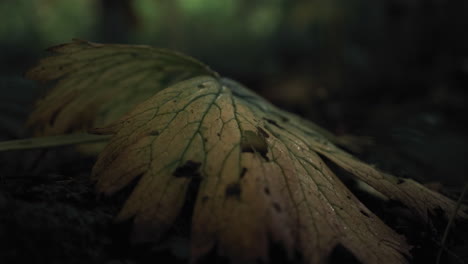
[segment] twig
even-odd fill
[[[441,246],[438,252],[436,260],[436,264],[440,264],[440,260],[445,247],[445,245],[449,232],[454,220],[456,217],[458,210],[459,210],[465,195],[468,188],[468,183],[466,183],[458,200],[455,209],[452,214],[446,227],[442,238],[441,245]]]
[[[21,150],[57,147],[62,146],[78,144],[91,143],[103,142],[108,141],[111,136],[109,135],[97,135],[85,133],[76,133],[78,134],[63,135],[44,137],[32,138],[17,140],[6,141],[0,142],[0,151]]]

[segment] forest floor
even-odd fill
[[[72,146],[59,148],[23,151],[0,152],[0,263],[104,263],[108,264],[129,263],[187,263],[188,237],[178,234],[173,235],[158,245],[131,245],[127,239],[131,229],[130,223],[114,223],[113,219],[125,198],[125,193],[112,197],[103,197],[95,194],[93,183],[88,179],[95,158],[81,155]],[[403,177],[413,178],[454,199],[458,199],[468,174],[468,133],[462,125],[466,120],[466,105],[455,107],[453,102],[435,104],[425,97],[415,100],[409,99],[400,104],[383,103],[376,106],[372,112],[366,112],[365,103],[355,101],[321,102],[322,112],[332,111],[337,108],[343,113],[339,118],[328,118],[326,113],[320,124],[337,133],[352,133],[356,135],[372,137],[373,143],[365,146],[355,155],[381,169]],[[421,223],[408,216],[408,211],[400,205],[382,201],[358,189],[353,181],[347,181],[348,185],[364,203],[394,229],[406,236],[413,248],[411,263],[434,263],[446,223],[435,215],[432,224],[436,229],[430,227],[430,223]],[[0,97],[0,140],[9,140],[30,136],[23,126],[31,104],[36,95],[33,84],[18,77],[4,77],[1,81],[0,91],[14,90],[18,93]],[[444,253],[442,263],[468,263],[468,236],[466,225],[454,226],[445,245],[449,253]],[[330,258],[330,263],[349,263],[351,257],[340,251]],[[343,171],[341,177],[348,178]],[[323,109],[323,105],[332,107]]]

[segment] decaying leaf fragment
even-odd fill
[[[191,257],[194,262],[213,249],[237,263],[251,263],[259,260],[268,261],[270,245],[274,244],[283,247],[290,259],[300,259],[304,263],[325,263],[328,255],[338,245],[345,247],[364,263],[406,263],[410,248],[403,238],[387,226],[370,211],[349,191],[324,162],[322,157],[327,158],[391,199],[401,202],[426,221],[439,208],[448,216],[454,211],[455,205],[452,201],[411,180],[398,178],[381,172],[351,156],[334,145],[335,137],[314,124],[275,107],[243,86],[231,80],[223,79],[200,63],[179,55],[166,54],[167,67],[176,69],[171,76],[164,63],[155,62],[148,56],[159,50],[145,47],[94,44],[86,42],[75,42],[54,49],[63,54],[57,56],[57,64],[64,67],[53,68],[55,60],[46,61],[29,74],[43,80],[59,80],[58,85],[39,107],[31,120],[46,130],[62,133],[89,123],[101,127],[93,129],[94,133],[112,135],[110,142],[101,153],[93,169],[93,177],[100,192],[113,194],[136,180],[136,186],[118,216],[119,220],[134,219],[134,240],[139,241],[156,241],[171,227],[187,201],[189,189],[196,186],[196,199],[192,217],[191,244]],[[134,89],[141,89],[146,98],[133,99]],[[111,63],[114,54],[123,57],[119,64]],[[146,69],[148,76],[156,73],[156,77],[142,77]],[[460,210],[458,217],[468,217]],[[130,109],[122,118],[116,119]]]

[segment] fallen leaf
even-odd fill
[[[144,100],[118,120],[94,129],[94,133],[112,135],[110,142],[100,154],[92,172],[98,191],[110,195],[136,181],[136,185],[117,218],[123,220],[134,219],[134,241],[157,241],[170,229],[186,204],[194,202],[191,220],[191,258],[194,262],[213,250],[237,263],[268,261],[272,244],[282,246],[289,258],[308,263],[325,263],[331,251],[338,245],[348,249],[363,263],[406,263],[410,248],[403,237],[387,226],[352,194],[324,162],[323,157],[340,166],[390,199],[400,201],[423,220],[429,222],[431,216],[441,210],[447,217],[456,210],[454,202],[412,180],[399,178],[381,172],[355,158],[334,145],[335,139],[330,133],[314,124],[275,107],[243,86],[229,79],[221,79],[204,66],[188,75],[196,77],[181,81],[171,78],[170,85],[155,84],[150,96]],[[110,45],[109,50],[122,49],[137,56],[125,56],[118,71],[111,59],[92,63],[70,63],[64,71],[71,75],[60,75],[52,68],[42,75],[44,80],[62,78],[63,87],[81,90],[88,96],[67,97],[67,105],[62,104],[61,95],[68,95],[67,88],[55,89],[48,100],[50,104],[40,118],[32,118],[40,126],[52,120],[51,129],[64,132],[77,126],[69,116],[82,117],[76,120],[81,127],[88,122],[106,124],[124,111],[112,112],[116,102],[126,103],[122,98],[114,102],[112,96],[123,98],[132,94],[123,88],[99,88],[108,78],[115,80],[115,75],[124,75],[122,83],[142,71],[135,58],[145,57],[148,48]],[[77,42],[78,44],[56,48],[66,54],[75,54],[79,62],[82,46],[92,45],[94,59],[102,51],[107,55],[107,45]],[[87,100],[93,101],[92,113],[83,115],[83,104],[88,106]],[[88,80],[87,67],[96,67],[101,70]],[[171,65],[176,68],[184,68],[187,62],[183,59]],[[132,83],[131,89],[138,89],[139,85],[147,87],[146,81]],[[106,94],[98,99],[93,99],[93,89],[98,94]],[[72,80],[81,84],[82,89],[73,88]],[[457,213],[459,217],[468,217],[462,210]],[[101,117],[112,116],[109,120]]]
[[[115,134],[110,143],[100,155],[93,171],[99,192],[113,194],[141,176],[137,185],[118,216],[119,221],[134,218],[136,241],[155,241],[170,228],[186,201],[186,193],[192,183],[198,187],[192,221],[192,258],[196,260],[217,246],[219,254],[228,256],[235,262],[243,263],[260,259],[267,261],[270,242],[281,244],[291,258],[299,251],[305,263],[324,263],[331,250],[340,243],[364,263],[405,263],[409,248],[404,239],[395,233],[355,198],[326,165],[318,154],[325,156],[351,172],[392,199],[400,200],[417,211],[422,217],[428,217],[426,212],[439,208],[453,208],[453,202],[410,180],[398,185],[398,178],[383,174],[340,150],[294,115],[281,111],[235,82],[207,77],[197,77],[165,89],[140,105],[119,121],[105,128],[95,129],[96,133]]]
[[[81,130],[97,126],[102,126],[116,120],[129,111],[137,104],[169,85],[199,75],[208,75],[217,76],[217,74],[195,59],[173,51],[140,45],[99,44],[81,40],[75,40],[72,42],[52,47],[47,50],[55,55],[41,60],[38,65],[27,72],[25,77],[42,82],[55,82],[53,89],[42,99],[37,102],[35,110],[30,116],[28,124],[35,129],[37,135],[54,135]]]

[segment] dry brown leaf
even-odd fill
[[[270,244],[281,245],[291,259],[301,256],[303,263],[325,263],[330,252],[339,244],[351,251],[362,263],[405,263],[409,254],[409,247],[402,236],[398,235],[371,212],[349,191],[324,162],[322,156],[327,158],[391,199],[402,202],[423,220],[428,221],[439,209],[448,217],[456,208],[452,201],[411,180],[398,178],[384,173],[356,159],[331,143],[337,141],[333,135],[312,123],[275,107],[236,82],[226,79],[221,79],[204,65],[179,54],[167,53],[165,59],[175,75],[167,75],[166,64],[159,61],[161,54],[159,49],[135,46],[94,44],[86,42],[76,42],[53,49],[62,54],[45,60],[28,75],[41,80],[60,79],[57,86],[39,106],[31,121],[46,131],[63,132],[91,124],[109,124],[93,130],[97,134],[113,134],[110,142],[100,155],[93,169],[93,177],[100,192],[111,195],[137,180],[136,186],[118,216],[119,220],[134,219],[134,240],[139,241],[157,241],[174,223],[187,201],[189,189],[197,192],[192,218],[191,243],[191,257],[193,262],[214,249],[238,263],[254,262],[258,260],[268,261]],[[141,78],[149,64],[157,77]],[[112,63],[114,55],[122,60],[119,67]],[[136,104],[135,108],[117,121],[115,119]],[[132,93],[138,93],[140,88],[143,96],[137,100]],[[149,83],[162,78],[168,82]],[[458,217],[468,217],[460,210]],[[183,81],[178,81],[198,75],[203,75]]]
[[[200,75],[218,75],[205,65],[192,58],[173,51],[140,45],[99,44],[81,40],[74,41],[47,49],[55,55],[41,60],[38,65],[27,72],[25,77],[42,82],[56,82],[52,90],[41,100],[37,102],[36,108],[29,119],[28,124],[36,129],[37,135],[53,135],[76,131],[98,126],[102,126],[116,120],[129,111],[137,104],[145,100],[170,84]]]
[[[450,200],[425,188],[411,180],[405,180],[401,185],[397,178],[384,174],[344,153],[294,115],[281,111],[240,85],[228,80],[219,80],[209,77],[197,77],[165,89],[140,105],[119,121],[95,132],[106,134],[115,134],[110,143],[100,155],[93,171],[100,192],[112,194],[142,175],[118,217],[121,221],[134,217],[136,241],[155,241],[170,228],[186,201],[186,194],[190,184],[195,182],[198,188],[192,222],[192,259],[198,259],[216,246],[219,254],[228,256],[236,262],[243,263],[260,259],[267,260],[269,243],[280,243],[292,257],[299,249],[305,263],[324,263],[331,250],[340,243],[364,263],[405,263],[409,248],[404,239],[393,231],[357,200],[325,164],[318,153],[327,157],[389,197],[403,202],[425,218],[428,212],[439,207],[452,209],[454,205]]]

